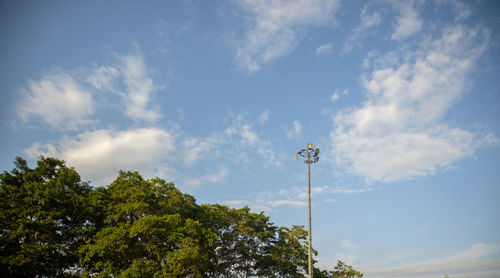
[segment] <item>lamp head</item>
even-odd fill
[[[313,148],[313,143],[307,143],[307,149],[312,150]]]

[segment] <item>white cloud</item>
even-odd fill
[[[461,20],[465,19],[469,17],[472,11],[470,6],[466,3],[462,1],[458,0],[436,0],[436,4],[444,6],[445,5],[449,5],[454,12],[455,12],[456,16],[455,20]]]
[[[214,184],[219,183],[224,181],[230,170],[223,166],[219,166],[219,168],[216,172],[204,175],[200,177],[189,177],[185,179],[182,185],[185,189],[191,192],[197,189],[201,186],[206,183]]]
[[[372,181],[392,181],[431,174],[458,159],[472,155],[476,147],[474,135],[467,131],[447,126],[442,119],[444,114],[463,92],[467,83],[467,75],[473,67],[477,57],[483,53],[487,44],[487,39],[480,30],[458,26],[445,29],[440,38],[421,44],[420,48],[404,54],[403,63],[396,66],[377,69],[363,78],[363,85],[367,92],[367,99],[360,107],[347,109],[337,114],[334,120],[335,128],[330,134],[333,144],[333,154],[338,164],[342,165],[352,172]]]
[[[203,176],[203,180],[204,180],[210,183],[217,183],[223,181],[229,172],[229,171],[226,167],[222,166],[220,166],[218,171],[214,173]]]
[[[272,192],[268,191],[260,192],[256,198],[252,199],[247,197],[245,200],[234,200],[225,202],[225,204],[235,207],[248,206],[254,211],[260,211],[271,212],[281,207],[291,207],[295,208],[307,206],[307,192],[305,192],[303,188],[294,187],[292,188],[282,189],[277,192]]]
[[[234,200],[223,202],[227,205],[233,207],[237,207],[248,206],[254,211],[258,212],[263,211],[268,213],[273,211],[281,207],[289,207],[298,208],[307,206],[307,200],[288,199],[268,200],[260,198],[254,201],[246,200]]]
[[[204,157],[209,152],[215,151],[216,147],[220,140],[216,134],[208,137],[202,140],[192,137],[185,138],[182,144],[184,148],[182,158],[185,164],[192,165]]]
[[[259,122],[262,123],[266,123],[268,121],[269,117],[269,112],[270,111],[266,110],[260,114],[259,118]]]
[[[74,129],[84,124],[89,123],[88,117],[93,114],[93,107],[94,101],[90,92],[85,89],[74,79],[69,74],[62,72],[58,72],[45,75],[38,81],[28,80],[28,88],[20,90],[23,97],[17,108],[17,114],[23,121],[34,120],[39,120],[55,128],[63,128]]]
[[[376,11],[369,13],[367,4],[365,4],[360,14],[360,21],[359,25],[354,28],[353,29],[351,34],[348,38],[344,44],[342,51],[345,53],[350,52],[354,47],[354,46],[358,44],[357,41],[361,37],[371,28],[378,25],[382,22],[380,14]]]
[[[421,278],[442,277],[447,273],[452,277],[481,277],[488,278],[499,277],[500,273],[500,259],[494,256],[500,254],[500,249],[498,245],[476,244],[469,248],[458,253],[444,258],[416,263],[402,265],[391,267],[384,267],[378,264],[366,265],[362,265],[355,267],[369,277],[417,277]]]
[[[373,188],[370,187],[366,188],[350,188],[338,187],[336,188],[332,188],[331,191],[332,194],[356,194],[369,192],[373,191]]]
[[[392,67],[399,66],[401,62],[400,60],[402,55],[398,52],[396,51],[392,51],[382,54],[380,54],[376,51],[369,51],[363,61],[362,66],[363,69],[367,69],[371,67],[375,68],[379,68]]]
[[[247,17],[249,26],[244,39],[237,48],[234,59],[241,68],[249,72],[254,72],[260,69],[261,65],[269,62],[277,58],[288,54],[294,49],[298,42],[298,38],[297,29],[326,24],[332,20],[334,13],[338,6],[339,1],[333,0],[295,0],[291,1],[285,0],[248,0],[244,1],[236,1]]]
[[[152,95],[158,88],[153,81],[148,75],[148,71],[143,58],[140,54],[132,54],[128,55],[117,55],[118,62],[113,65],[104,65],[100,66],[94,65],[85,80],[92,85],[95,89],[115,93],[122,96],[124,103],[124,114],[128,117],[135,121],[140,121],[150,123],[154,122],[162,116],[156,107],[151,108],[150,105]]]
[[[396,18],[396,22],[394,24],[394,31],[392,35],[391,34],[391,39],[400,41],[405,39],[418,32],[422,29],[423,23],[422,19],[419,17],[418,12],[415,8],[414,0],[408,0],[410,1],[396,2],[395,4],[397,11],[398,9],[399,14]]]
[[[260,145],[263,142],[252,129],[249,124],[244,124],[240,127],[239,131],[239,135],[240,135],[242,139],[242,143],[247,145],[256,147]]]
[[[77,74],[70,74],[57,70],[43,76],[39,81],[29,80],[28,87],[20,90],[23,97],[17,107],[17,114],[25,122],[35,119],[46,123],[53,127],[64,129],[75,129],[92,122],[89,118],[94,112],[95,101],[92,94],[98,91],[112,92],[121,95],[124,100],[125,115],[136,121],[152,122],[161,117],[161,113],[149,107],[152,93],[158,88],[148,76],[145,64],[141,55],[118,56],[119,61],[118,65],[104,65],[100,66],[94,65],[82,71],[89,73],[84,77]],[[124,86],[126,92],[121,92]]]
[[[147,74],[147,70],[144,62],[142,56],[135,55],[130,55],[121,57],[122,64],[120,70],[123,77],[123,81],[127,88],[127,93],[124,95],[126,104],[126,115],[134,120],[138,121],[153,122],[162,116],[158,111],[151,110],[147,108],[151,95],[156,89],[151,78]]]
[[[426,278],[439,277],[444,277],[445,273],[453,277],[472,277],[491,278],[500,276],[500,260],[497,256],[500,254],[500,249],[498,245],[476,244],[455,254],[442,258],[415,263],[403,264],[387,267],[380,263],[364,264],[358,265],[354,264],[360,249],[361,248],[350,240],[341,240],[340,251],[335,256],[335,258],[318,258],[318,268],[332,270],[339,260],[345,261],[368,277],[385,277],[389,278],[404,277]]]
[[[98,130],[89,132],[85,132],[73,138],[65,138],[56,143],[43,145],[39,143],[35,143],[29,148],[25,150],[26,154],[33,158],[42,154],[57,157],[66,161],[68,165],[74,167],[81,174],[83,179],[89,179],[96,183],[96,185],[104,185],[112,181],[117,175],[119,170],[125,170],[138,171],[143,175],[147,177],[151,177],[158,172],[167,169],[160,164],[165,157],[174,151],[175,136],[167,131],[155,128],[143,128],[116,132],[104,130]]]
[[[114,87],[113,82],[117,78],[119,74],[119,70],[112,66],[94,66],[94,68],[87,78],[87,81],[95,87],[96,89],[101,90],[114,91]]]
[[[73,137],[64,137],[58,141],[45,144],[40,142],[33,143],[25,152],[31,159],[43,155],[57,157],[66,161],[69,166],[75,167],[85,180],[89,180],[98,185],[103,185],[112,181],[116,176],[119,170],[137,170],[146,177],[158,176],[173,179],[181,180],[186,188],[195,189],[206,183],[219,183],[224,181],[229,172],[229,168],[221,166],[214,170],[209,165],[207,170],[206,164],[198,165],[200,161],[204,163],[208,162],[212,163],[214,157],[230,163],[247,163],[249,157],[256,155],[259,162],[264,160],[263,165],[276,167],[281,165],[280,159],[276,157],[271,142],[260,137],[248,123],[241,123],[242,119],[238,117],[236,124],[227,128],[224,132],[215,132],[211,135],[203,138],[185,135],[179,127],[174,127],[170,130],[155,128],[146,128],[132,129],[120,131],[104,130],[87,131]],[[206,174],[194,177],[189,173],[189,169],[194,166],[201,167]],[[174,162],[173,157],[179,158]]]
[[[307,187],[291,187],[293,188],[282,189],[278,191],[277,195],[286,197],[286,199],[296,199],[302,201],[306,201],[308,197]],[[311,190],[311,195],[313,196],[330,193],[330,187],[326,186],[322,186],[318,187],[312,187]],[[274,193],[269,193],[268,196],[271,197],[275,198],[276,197]]]
[[[355,32],[359,32],[372,27],[375,26],[379,25],[381,22],[381,18],[380,13],[376,12],[370,13],[368,11],[367,5],[365,5],[362,10],[360,14],[360,24],[355,30]]]
[[[287,137],[290,138],[297,138],[302,136],[302,126],[299,121],[293,121],[292,126],[292,128],[288,129],[286,133]]]
[[[346,95],[348,94],[348,90],[347,88],[345,89],[344,90],[340,92],[338,90],[334,90],[336,91],[330,96],[330,100],[333,102],[337,101],[340,97],[340,95]]]
[[[316,49],[316,54],[318,55],[322,55],[331,53],[333,45],[332,43],[327,43],[320,46]]]
[[[499,138],[495,135],[493,133],[489,133],[485,135],[481,143],[479,144],[487,146],[490,145],[498,145],[500,142]]]
[[[281,160],[276,156],[271,142],[267,140],[260,138],[257,134],[248,123],[244,123],[238,122],[235,126],[231,126],[226,129],[224,133],[226,135],[226,139],[230,142],[232,137],[236,136],[240,138],[239,145],[235,147],[239,150],[236,151],[237,155],[233,155],[233,159],[244,158],[248,156],[246,153],[245,149],[249,148],[260,156],[264,162],[264,165],[281,166]]]
[[[250,207],[255,211],[263,211],[270,212],[282,207],[294,207],[292,208],[306,207],[308,202],[308,193],[306,187],[292,187],[290,188],[282,189],[276,192],[267,191],[261,192],[254,199],[250,198],[246,198],[246,200],[235,200],[224,202],[228,205],[233,206],[243,206],[245,205]],[[329,198],[319,198],[319,196],[326,196],[334,194],[359,194],[373,191],[373,188],[356,188],[321,186],[311,188],[311,195],[313,199],[318,198],[318,200],[325,202],[336,202],[335,199]]]

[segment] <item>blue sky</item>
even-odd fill
[[[320,162],[312,166],[313,206],[313,245],[318,251],[319,266],[331,269],[340,258],[372,277],[461,277],[500,277],[500,124],[500,6],[497,1],[462,1],[454,0],[416,1],[262,0],[230,1],[2,1],[0,5],[0,75],[2,128],[0,166],[9,171],[16,156],[24,156],[32,163],[42,154],[62,158],[94,186],[109,184],[120,170],[137,170],[147,178],[158,176],[174,182],[180,189],[194,195],[200,203],[221,203],[237,207],[248,205],[255,211],[265,211],[277,225],[305,225],[307,220],[307,166],[294,156],[309,141],[321,147]]]

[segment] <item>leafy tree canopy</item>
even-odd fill
[[[145,180],[136,172],[121,171],[116,179],[109,186],[93,188],[81,180],[79,174],[72,168],[67,167],[63,161],[54,158],[40,157],[34,170],[28,167],[26,160],[17,157],[14,163],[16,167],[12,171],[0,173],[0,271],[8,276],[35,277],[224,277],[306,277],[307,261],[307,233],[302,226],[276,227],[264,213],[252,213],[248,207],[236,209],[221,205],[197,205],[193,197],[178,190],[173,184],[158,178]],[[315,270],[315,277],[363,277],[360,273],[340,261],[333,272]]]

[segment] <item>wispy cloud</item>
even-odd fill
[[[349,90],[347,88],[341,91],[337,90],[335,90],[335,92],[330,96],[330,100],[333,102],[337,101],[340,97],[341,95],[345,95],[344,96],[348,94],[349,92]]]
[[[330,192],[333,194],[356,194],[369,192],[373,191],[373,188],[369,187],[363,188],[353,188],[335,187],[337,188],[332,188]]]
[[[179,139],[181,143],[180,153],[185,166],[191,167],[200,162],[212,161],[215,158],[226,161],[232,164],[245,164],[250,163],[255,155],[259,161],[264,161],[264,166],[281,166],[281,158],[275,152],[272,142],[256,130],[256,126],[246,119],[241,115],[237,115],[233,120],[224,130],[219,131],[215,131],[208,135],[204,136],[191,136],[187,134],[179,126],[177,131]],[[268,117],[269,112],[266,109],[257,119],[261,124],[264,118]]]
[[[88,74],[85,81],[91,84],[94,90],[114,93],[120,95],[123,100],[123,111],[124,115],[136,122],[153,123],[162,116],[157,107],[151,107],[151,101],[153,93],[157,91],[159,87],[155,85],[151,77],[149,77],[147,66],[142,55],[138,53],[126,55],[116,55],[117,62],[107,65],[94,65],[88,70]]]
[[[239,116],[235,124],[227,127],[224,132],[225,140],[231,143],[233,149],[237,149],[237,151],[238,155],[232,157],[235,159],[245,160],[249,156],[246,151],[249,149],[259,155],[264,160],[264,165],[281,166],[281,159],[276,155],[270,140],[263,139],[253,128],[251,124],[244,122],[241,116]],[[234,139],[239,138],[239,144],[235,145]]]
[[[398,1],[394,2],[394,5],[399,14],[396,18],[396,22],[394,24],[394,31],[390,38],[396,40],[403,40],[418,32],[422,29],[423,24],[423,20],[419,16],[416,6],[415,2],[412,0],[406,1]]]
[[[268,121],[270,113],[269,110],[266,110],[262,112],[259,117],[259,122],[262,123],[266,123]]]
[[[138,121],[153,122],[162,116],[158,111],[150,109],[148,105],[150,101],[151,95],[156,89],[151,78],[147,74],[147,70],[144,62],[142,56],[136,55],[121,56],[122,63],[120,69],[127,91],[124,96],[126,104],[126,115],[132,119]]]
[[[457,0],[436,0],[436,4],[440,6],[446,6],[446,5],[452,9],[455,13],[456,14],[455,19],[456,21],[463,20],[469,17],[472,12],[471,6],[468,4],[472,2],[469,2]]]
[[[265,191],[261,192],[255,197],[247,197],[244,199],[228,201],[224,204],[237,207],[242,206],[248,206],[255,211],[264,211],[269,212],[277,210],[282,207],[291,207],[293,208],[306,207],[308,196],[307,188],[303,187],[290,187],[292,188],[281,189],[277,191]],[[321,201],[326,202],[335,202],[335,200],[329,197],[340,194],[360,194],[373,191],[373,188],[368,187],[362,188],[339,187],[323,186],[311,187],[311,194],[313,198],[317,198]]]
[[[287,129],[286,134],[288,138],[298,138],[302,136],[302,126],[298,120],[294,121],[293,120],[292,127]]]
[[[320,46],[316,49],[316,53],[318,56],[328,54],[332,52],[333,43],[327,43]]]
[[[156,32],[157,51],[161,54],[168,54],[174,50],[174,42],[182,40],[182,36],[187,34],[192,31],[197,22],[199,13],[199,8],[196,2],[192,1],[183,1],[178,3],[182,8],[178,11],[179,17],[177,20],[161,19],[157,21],[154,25]]]
[[[55,70],[54,72],[46,74],[39,81],[31,80],[28,81],[28,87],[20,90],[23,98],[17,106],[17,114],[24,122],[33,121],[40,121],[53,127],[63,129],[75,129],[90,122],[89,118],[94,112],[94,100],[91,93],[69,74],[59,70]]]
[[[53,156],[63,159],[71,166],[75,167],[83,177],[98,185],[103,185],[111,182],[120,169],[140,171],[145,177],[159,176],[165,178],[179,180],[186,189],[192,191],[205,184],[211,184],[223,182],[231,170],[221,164],[217,169],[213,169],[213,160],[215,156],[221,163],[234,164],[246,164],[252,162],[256,157],[258,161],[264,161],[263,166],[281,166],[281,159],[276,155],[271,142],[258,135],[250,123],[246,122],[242,116],[238,116],[234,123],[222,131],[216,131],[207,136],[193,136],[188,134],[177,124],[168,129],[156,128],[135,128],[123,130],[107,129],[84,131],[77,135],[63,137],[57,141],[48,143],[36,142],[23,151],[31,158],[35,158],[41,155]],[[192,174],[192,167],[197,167],[198,176]]]
[[[500,249],[498,245],[476,244],[469,248],[453,255],[439,259],[420,262],[418,263],[405,264],[392,267],[384,267],[376,264],[368,265],[360,265],[357,268],[369,277],[417,277],[421,278],[442,277],[447,273],[451,277],[485,277],[483,278],[498,277],[500,274],[500,258],[491,255],[496,255],[500,254]]]
[[[483,30],[466,28],[461,25],[450,28],[445,28],[440,37],[433,40],[429,38],[417,49],[403,53],[398,61],[405,61],[399,64],[375,70],[363,77],[363,85],[367,92],[367,100],[359,107],[349,108],[337,114],[334,121],[335,129],[330,133],[333,149],[332,153],[338,163],[350,171],[372,181],[392,181],[430,174],[460,158],[472,155],[476,146],[475,135],[465,130],[450,127],[443,122],[443,115],[465,90],[467,82],[467,75],[474,66],[476,60],[485,50],[488,39]]]
[[[362,36],[364,36],[369,29],[380,24],[382,22],[380,13],[376,11],[370,12],[367,4],[365,4],[360,14],[360,21],[359,25],[353,28],[351,35],[347,39],[344,44],[342,51],[346,53],[350,52],[355,46],[359,46],[358,41]]]
[[[234,59],[241,68],[251,73],[259,70],[261,66],[277,58],[288,54],[294,49],[299,40],[299,35],[297,29],[326,24],[332,20],[339,3],[337,0],[295,0],[291,1],[281,0],[247,0],[245,1],[236,1],[236,3],[243,12],[248,20],[248,27],[244,38],[238,46],[236,52]]]
[[[206,183],[214,184],[217,183],[224,181],[229,172],[229,169],[223,166],[219,166],[219,169],[215,172],[204,175],[200,177],[190,177],[186,178],[181,186],[185,189],[189,191],[193,191],[197,189],[202,185]]]
[[[94,87],[99,90],[110,91],[114,91],[114,87],[115,87],[114,83],[115,79],[119,76],[119,71],[116,67],[110,66],[100,66],[94,65],[94,68],[90,72],[86,80]]]
[[[212,135],[202,139],[197,138],[193,137],[188,137],[184,139],[182,143],[183,147],[183,152],[182,159],[186,165],[193,165],[198,161],[203,158],[209,153],[215,150],[217,146],[222,140],[216,133]]]
[[[294,208],[307,206],[307,193],[302,188],[294,187],[292,188],[282,189],[276,192],[267,191],[261,192],[255,197],[236,200],[226,201],[225,204],[235,207],[248,206],[255,211],[261,211],[270,212],[280,208],[281,207],[294,207]]]
[[[256,200],[232,200],[224,202],[224,204],[232,207],[236,207],[249,206],[253,211],[260,212],[260,211],[269,212],[273,211],[281,207],[292,207],[296,208],[301,207],[307,207],[307,200],[287,199],[283,199],[269,200],[260,197]]]

